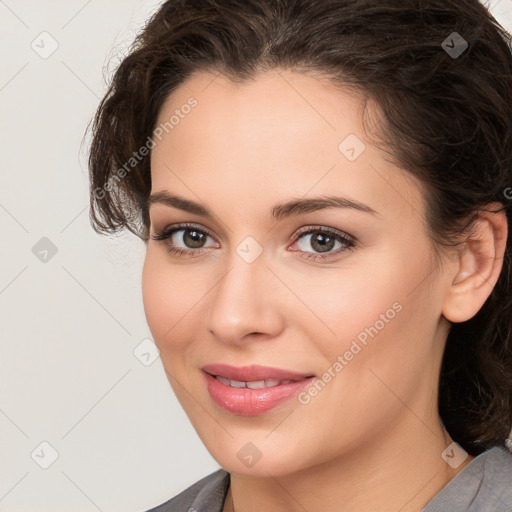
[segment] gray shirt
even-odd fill
[[[479,455],[474,459],[460,472],[423,508],[422,512],[512,512],[512,454],[503,446],[496,446]],[[215,472],[203,478],[167,502],[146,512],[222,512],[230,481],[229,473],[221,468]]]

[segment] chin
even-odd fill
[[[288,475],[304,468],[306,461],[297,461],[297,451],[293,450],[289,453],[285,452],[275,445],[265,447],[263,442],[253,442],[245,440],[238,441],[230,438],[229,442],[229,446],[217,446],[213,450],[206,444],[207,449],[220,466],[228,472],[239,475],[255,477],[267,477],[271,476],[280,477]]]

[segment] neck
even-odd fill
[[[298,512],[346,512],[351,511],[366,512],[383,511],[418,512],[457,474],[475,457],[469,457],[456,469],[451,468],[440,456],[452,440],[439,422],[428,428],[422,427],[419,419],[409,412],[409,419],[401,430],[393,429],[385,442],[380,437],[354,449],[324,463],[282,476],[254,477],[243,475],[231,474],[231,482],[225,502],[224,512],[254,512],[267,509],[275,511]]]

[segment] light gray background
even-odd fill
[[[155,0],[0,0],[0,337],[0,512],[71,511],[137,512],[155,506],[219,467],[203,446],[175,398],[158,358],[146,367],[148,356],[135,357],[133,350],[151,335],[144,317],[140,283],[144,244],[128,234],[111,239],[95,234],[89,224],[87,161],[88,137],[82,141],[84,131],[106,89],[105,81],[148,16],[163,2]],[[512,0],[496,0],[489,3],[496,17],[507,29],[512,30]],[[46,236],[57,249],[56,254],[44,253]],[[52,462],[52,449],[41,442],[49,443],[59,456],[46,470],[41,467]],[[46,55],[57,43],[58,47],[50,56]]]

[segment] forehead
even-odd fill
[[[250,122],[258,122],[258,128],[266,126],[270,129],[278,125],[286,125],[287,129],[283,136],[287,133],[298,134],[321,130],[326,134],[347,128],[363,132],[362,119],[363,99],[361,95],[347,88],[342,89],[316,75],[299,73],[291,70],[273,70],[264,73],[260,73],[253,79],[241,83],[231,81],[226,75],[203,72],[196,72],[170,94],[160,111],[157,124],[165,123],[172,111],[182,109],[192,96],[197,100],[197,105],[193,110],[194,117],[214,118],[219,122],[242,125],[247,129]],[[212,130],[212,123],[207,123],[204,127],[205,131]]]
[[[405,193],[407,202],[416,202],[416,207],[421,209],[421,198],[416,180],[386,160],[386,155],[372,145],[366,137],[363,122],[364,101],[362,96],[350,90],[341,89],[322,79],[288,70],[275,70],[258,75],[254,80],[240,84],[231,81],[225,76],[203,72],[193,74],[168,97],[159,113],[156,127],[168,125],[152,152],[152,191],[172,188],[185,192],[184,182],[195,192],[203,194],[222,189],[223,197],[237,198],[255,196],[278,200],[283,194],[301,197],[309,193],[345,193],[361,200],[379,196],[380,204],[394,202]]]

